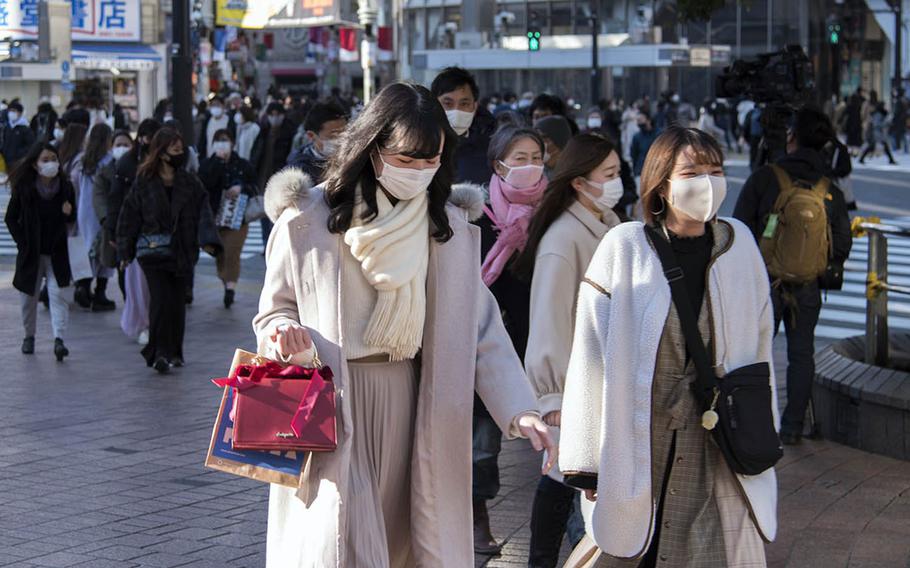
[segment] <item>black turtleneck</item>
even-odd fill
[[[710,226],[706,223],[704,235],[696,237],[679,237],[669,231],[671,245],[685,277],[686,287],[691,305],[696,316],[700,313],[705,294],[706,285],[707,269],[711,256],[713,245],[713,233]]]

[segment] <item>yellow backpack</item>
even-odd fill
[[[780,166],[771,166],[777,178],[780,190],[760,241],[760,249],[770,275],[773,279],[788,283],[804,284],[815,280],[825,273],[831,252],[832,241],[825,203],[830,187],[830,179],[823,177],[811,187],[795,182]]]

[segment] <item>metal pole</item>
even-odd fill
[[[374,27],[377,20],[378,12],[371,0],[359,0],[358,16],[360,21],[364,28],[364,37],[361,49],[361,61],[363,72],[363,82],[364,104],[368,104],[372,97],[374,89],[373,63],[372,59],[375,52],[375,46],[376,38],[374,34]]]
[[[773,48],[773,30],[772,32],[773,24],[773,0],[768,0],[767,7],[767,16],[766,39],[766,48],[768,52],[771,52]]]
[[[180,122],[182,134],[187,145],[195,145],[192,115],[192,58],[190,52],[190,18],[189,3],[185,0],[172,0],[173,45],[172,50],[172,91],[171,96],[174,117]]]
[[[895,0],[895,75],[893,83],[893,88],[900,89],[902,86],[902,26],[902,8],[903,0]]]
[[[600,98],[599,90],[600,85],[599,66],[598,56],[599,56],[598,38],[599,26],[599,19],[596,11],[592,11],[591,19],[592,35],[592,53],[591,80],[590,84],[591,90],[591,100],[592,106],[596,106]]]
[[[742,58],[742,7],[741,0],[737,0],[736,5],[736,58]]]
[[[865,361],[869,365],[886,366],[889,357],[888,310],[887,312],[888,300],[887,290],[881,289],[874,291],[868,288],[867,297]],[[878,231],[869,231],[868,277],[868,283],[875,281],[886,282],[888,269],[887,256],[887,241],[884,235]]]

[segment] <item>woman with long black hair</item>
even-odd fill
[[[267,268],[258,315],[253,320],[262,356],[308,363],[315,345],[321,360],[333,369],[339,410],[338,449],[331,453],[313,453],[298,490],[272,484],[266,561],[269,567],[406,568],[421,566],[460,568],[473,565],[470,493],[471,411],[475,389],[507,436],[529,437],[535,448],[555,450],[515,351],[506,334],[496,302],[481,279],[478,234],[467,220],[482,207],[482,196],[469,190],[453,193],[455,135],[438,100],[424,87],[394,82],[379,93],[346,132],[329,167],[325,184],[315,188],[300,170],[287,169],[270,179],[266,192],[266,209],[275,223],[267,248]]]
[[[555,430],[559,428],[564,382],[571,352],[578,290],[591,259],[604,235],[621,221],[612,209],[624,194],[619,153],[613,143],[601,135],[590,133],[575,136],[568,142],[528,229],[528,243],[515,262],[516,273],[531,281],[529,328],[524,367],[535,389],[544,421]],[[562,475],[555,469],[542,477],[538,485],[532,510],[529,564],[530,568],[553,568],[557,565],[561,541],[579,491],[562,483]],[[579,540],[584,533],[569,537]]]
[[[25,157],[12,170],[9,181],[12,191],[5,218],[8,229],[18,248],[13,285],[21,294],[21,310],[25,336],[21,349],[24,354],[33,354],[35,350],[37,308],[41,279],[46,278],[52,327],[55,339],[54,354],[59,362],[70,354],[64,343],[69,314],[69,306],[61,291],[72,282],[67,244],[68,226],[76,220],[75,197],[73,187],[61,172],[57,150],[47,142],[34,145]]]
[[[187,279],[198,258],[200,246],[214,257],[221,252],[221,244],[215,229],[207,193],[198,178],[184,170],[187,154],[182,136],[175,129],[163,128],[155,134],[148,153],[139,168],[135,183],[124,201],[118,222],[117,241],[120,258],[125,265],[137,258],[147,278],[150,295],[150,317],[149,342],[141,352],[148,365],[164,375],[170,368],[183,366],[183,342],[185,326],[185,297]]]

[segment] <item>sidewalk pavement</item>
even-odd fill
[[[67,343],[73,355],[62,365],[53,360],[47,313],[40,307],[37,355],[21,356],[18,294],[10,287],[11,265],[0,263],[0,313],[3,323],[0,356],[4,370],[4,394],[0,399],[0,493],[0,566],[114,568],[165,567],[260,567],[264,565],[268,489],[262,484],[206,470],[202,466],[220,393],[207,379],[225,372],[235,347],[253,348],[250,321],[255,310],[262,273],[261,259],[248,262],[233,311],[221,308],[221,284],[214,278],[212,263],[201,263],[196,283],[196,301],[189,311],[186,350],[187,366],[163,378],[144,366],[137,345],[119,333],[119,312],[98,314],[73,310]],[[803,568],[908,566],[910,555],[910,464],[823,442],[808,442],[787,451],[780,468],[779,540],[768,547],[770,566]],[[501,459],[502,492],[491,504],[492,532],[506,543],[501,557],[477,559],[476,566],[513,567],[526,565],[530,509],[541,460],[524,441],[505,442]]]

